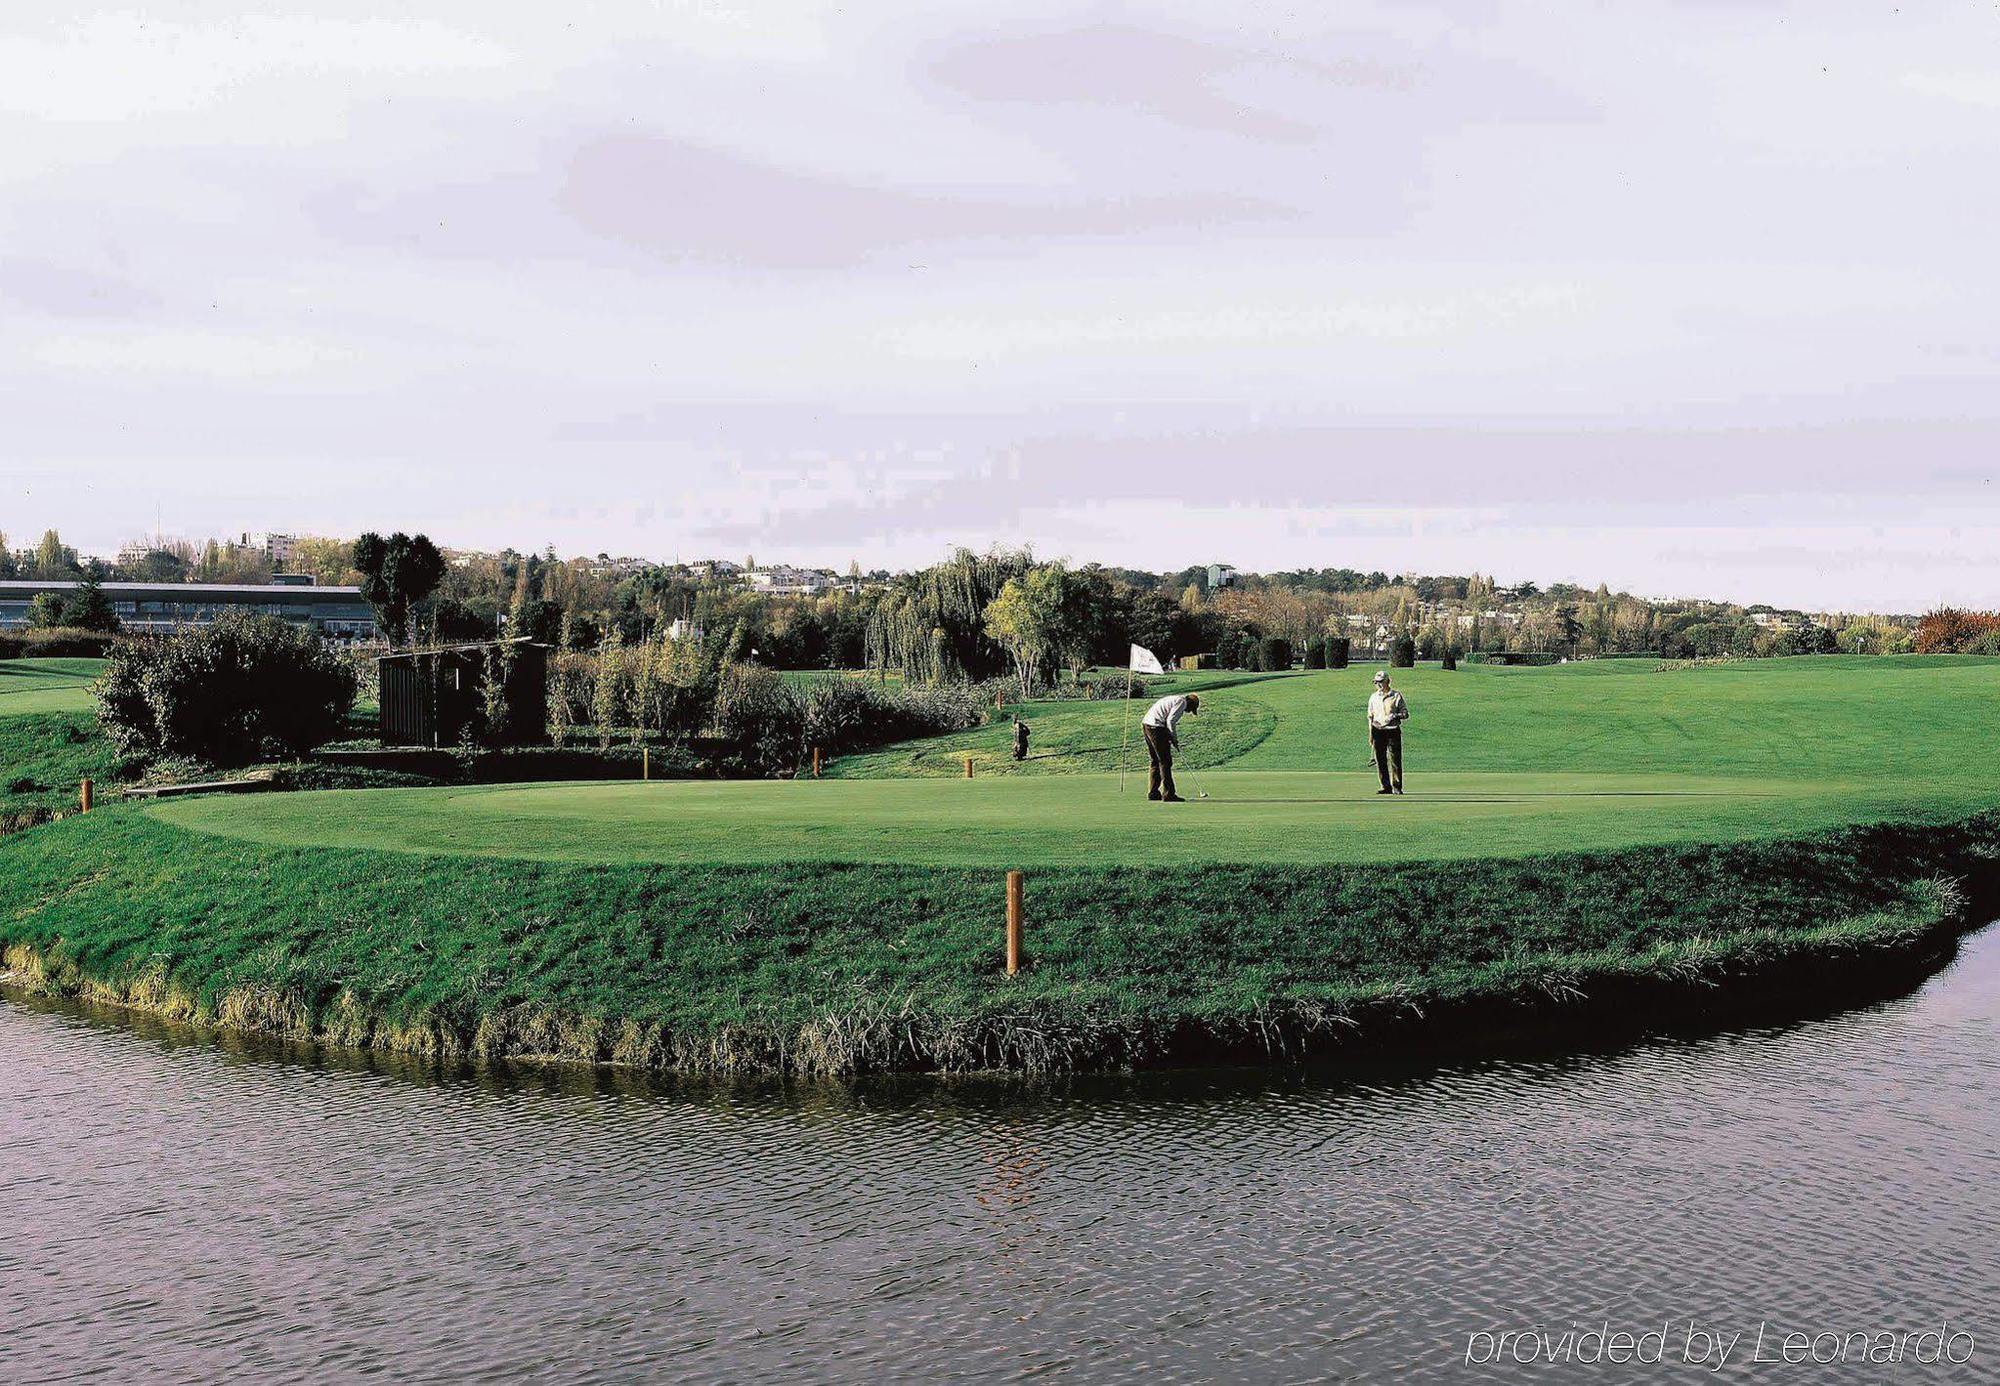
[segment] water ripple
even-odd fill
[[[1974,1362],[1924,1379],[1992,1380],[1999,1357],[2000,931],[1989,931],[1916,995],[1800,1025],[1650,1042],[1610,1054],[1302,1075],[1197,1074],[1090,1080],[1032,1093],[984,1082],[718,1087],[552,1073],[431,1077],[393,1063],[245,1045],[25,999],[0,1006],[0,1378],[34,1383],[106,1372],[125,1380],[552,1377],[568,1380],[1071,1376],[1180,1380],[1578,1379],[1577,1369],[1463,1366],[1466,1334],[1479,1329],[1611,1325],[1637,1332],[1688,1319],[1730,1328],[1923,1329],[1946,1317],[1980,1338]]]

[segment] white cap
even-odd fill
[[[1378,683],[1385,683],[1389,681],[1389,676],[1387,672],[1378,670],[1374,676],[1374,681]]]

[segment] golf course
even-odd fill
[[[214,796],[110,807],[0,840],[0,942],[18,973],[177,1014],[364,1045],[487,1057],[538,1055],[694,1069],[1049,1068],[1313,1052],[1446,1014],[1463,1027],[1590,999],[1648,1007],[1713,984],[1837,965],[1860,973],[1934,949],[1961,923],[1966,882],[1987,870],[2000,834],[2000,660],[1829,656],[1674,667],[1647,660],[1395,671],[1409,702],[1406,796],[1377,796],[1362,714],[1373,670],[1152,677],[1148,693],[1200,689],[1202,710],[1182,723],[1182,804],[1148,803],[1135,723],[1145,700],[1029,702],[978,728],[834,759],[821,779],[550,783]],[[999,969],[1003,872],[1026,872],[1028,967],[1012,978]],[[78,697],[52,670],[4,700]],[[1033,732],[1027,759],[1010,758],[1012,715]]]

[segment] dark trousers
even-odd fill
[[[1374,758],[1382,789],[1401,791],[1403,783],[1402,748],[1400,727],[1386,728],[1370,727]]]
[[[1169,732],[1163,727],[1144,725],[1142,730],[1149,758],[1149,780],[1148,799],[1174,797],[1176,793],[1172,772],[1173,747]]]

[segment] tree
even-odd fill
[[[36,549],[36,566],[39,577],[46,579],[59,577],[74,569],[74,552],[65,546],[56,530],[50,529],[44,533]]]
[[[1058,660],[1077,643],[1072,575],[1060,564],[1048,564],[1007,580],[984,611],[984,631],[1006,650],[1015,668],[1022,696],[1029,698],[1040,684],[1043,667]]]
[[[191,566],[185,558],[170,549],[156,548],[149,550],[128,567],[129,580],[144,582],[165,583],[186,582]]]
[[[1565,604],[1557,609],[1554,615],[1554,634],[1563,644],[1571,658],[1575,657],[1577,643],[1582,634],[1583,629],[1574,606]]]
[[[361,593],[376,611],[378,622],[392,642],[401,642],[407,635],[412,612],[435,592],[447,569],[443,556],[425,535],[410,536],[399,531],[385,539],[370,531],[355,541],[351,555],[353,566],[362,575]]]
[[[344,541],[312,536],[298,538],[294,546],[291,565],[291,571],[311,574],[319,586],[338,586],[358,582],[360,575],[355,571],[352,559],[352,545]]]
[[[120,629],[120,623],[110,602],[103,593],[100,582],[94,574],[87,574],[70,593],[39,593],[30,606],[27,623],[35,628],[61,627],[111,633]]]

